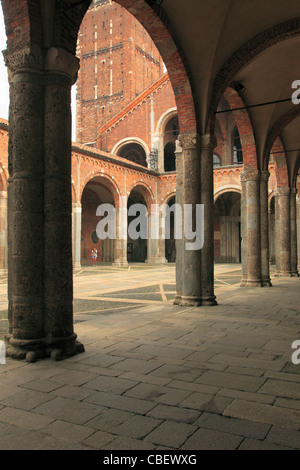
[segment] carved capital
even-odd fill
[[[214,150],[217,146],[217,141],[216,137],[212,134],[204,134],[202,135],[201,136],[201,149],[205,149]]]
[[[286,196],[290,196],[290,194],[291,192],[289,187],[282,187],[280,188],[276,188],[274,191],[274,196],[277,197]]]
[[[28,69],[38,71],[42,71],[44,67],[44,59],[42,51],[39,46],[32,44],[15,50],[11,52],[8,50],[3,51],[4,61],[5,59],[5,64],[9,70],[11,74]]]
[[[242,184],[243,182],[252,181],[259,181],[260,179],[260,171],[256,169],[250,169],[248,170],[243,170],[240,175],[241,180]]]
[[[182,149],[182,151],[189,150],[195,150],[200,149],[200,138],[199,134],[195,133],[185,133],[179,135],[178,138],[179,145]]]

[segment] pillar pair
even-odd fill
[[[274,194],[275,198],[275,248],[276,270],[276,276],[284,276],[291,277],[298,276],[297,257],[297,222],[296,199],[297,192],[296,188],[282,187],[276,189]]]
[[[75,56],[61,49],[52,48],[44,52],[37,46],[29,46],[15,52],[5,51],[5,58],[10,80],[8,216],[8,290],[9,312],[9,333],[7,337],[7,355],[34,362],[39,357],[50,356],[57,359],[83,350],[83,346],[78,343],[73,328],[73,303],[71,221],[72,207],[71,190],[71,88],[78,69],[78,61]]]
[[[202,203],[204,210],[203,232],[204,238],[203,248],[199,249],[187,249],[187,245],[190,241],[185,235],[185,227],[183,226],[183,237],[176,240],[176,279],[177,291],[174,303],[184,306],[217,305],[216,298],[214,294],[214,240],[213,217],[214,202],[213,197],[213,151],[216,146],[216,138],[212,135],[201,135],[196,134],[179,134],[176,150],[177,185],[176,190],[176,203],[183,207],[183,225],[186,213],[184,205],[191,205],[193,216],[193,224],[195,224],[196,216],[196,206]]]

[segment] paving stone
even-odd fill
[[[200,383],[214,385],[221,387],[230,388],[239,390],[244,391],[254,392],[258,390],[266,380],[264,378],[260,378],[243,375],[228,373],[226,372],[208,371],[198,378],[195,382]]]
[[[44,392],[51,392],[62,387],[62,384],[58,382],[52,381],[50,380],[42,379],[40,380],[35,380],[22,384],[22,388]]]
[[[224,433],[233,434],[241,436],[259,439],[264,439],[269,431],[271,426],[266,424],[253,422],[248,420],[243,420],[209,413],[205,412],[198,418],[194,424],[200,427],[219,431]]]
[[[107,409],[105,408],[98,416],[86,422],[85,425],[98,430],[105,431],[110,431],[114,426],[118,426],[126,421],[130,418],[134,416],[134,414],[130,412],[120,410],[112,409]]]
[[[152,417],[164,420],[171,420],[180,422],[184,422],[189,424],[193,424],[200,415],[201,411],[180,407],[165,405],[159,404],[154,408],[147,413],[147,415]]]
[[[223,415],[258,422],[272,424],[295,429],[299,429],[300,416],[300,412],[295,410],[291,410],[274,406],[242,400],[234,400],[225,410]]]
[[[126,396],[115,395],[111,393],[101,392],[97,392],[86,399],[84,403],[88,402],[89,403],[96,404],[102,406],[108,407],[140,414],[145,414],[149,411],[155,406],[155,402],[144,400],[139,400],[139,399]]]
[[[276,397],[272,395],[269,395],[261,393],[246,392],[232,389],[225,388],[218,390],[217,394],[222,396],[234,398],[249,401],[260,403],[274,404]]]
[[[157,449],[155,445],[150,443],[143,440],[132,439],[124,436],[121,436],[114,439],[114,440],[107,444],[102,447],[101,446],[101,450],[130,450],[134,451],[145,450],[152,450]]]
[[[84,388],[89,388],[94,390],[108,392],[112,392],[116,394],[122,394],[136,386],[137,382],[120,378],[121,377],[116,377],[100,376],[88,382],[83,385]]]
[[[209,411],[215,413],[222,413],[229,403],[233,400],[230,398],[214,395],[205,394],[203,393],[193,392],[191,395],[180,403],[180,406],[186,408],[191,408],[195,410]]]
[[[100,413],[102,409],[95,405],[85,402],[80,402],[66,398],[56,397],[50,401],[39,406],[35,408],[34,412],[44,415],[57,419],[60,419],[71,423],[78,424],[83,424]]]
[[[97,354],[90,355],[92,356],[86,358],[82,358],[81,363],[86,365],[100,367],[109,367],[113,365],[115,365],[123,361],[124,357],[113,356],[108,354],[103,354],[97,353]]]
[[[111,427],[111,433],[126,436],[131,438],[140,439],[144,438],[146,436],[156,428],[157,428],[162,421],[148,416],[135,415],[130,418],[121,424]]]
[[[272,394],[278,396],[296,399],[300,399],[300,383],[288,382],[281,381],[268,379],[260,389],[259,392]]]
[[[288,447],[274,444],[267,441],[263,441],[252,439],[245,439],[241,445],[240,444],[239,450],[253,450],[257,451],[262,450],[292,450]]]
[[[83,440],[82,443],[96,449],[101,449],[107,444],[114,440],[115,436],[107,432],[100,431],[96,431],[90,436]]]
[[[277,398],[274,404],[276,406],[289,408],[297,410],[300,410],[300,400],[289,399],[281,398]]]
[[[190,395],[190,391],[181,390],[173,388],[165,387],[161,387],[156,385],[150,384],[140,384],[127,392],[126,395],[132,397],[146,400],[169,405],[177,405]]]
[[[85,388],[84,386],[78,387],[77,387],[70,385],[65,385],[67,386],[62,386],[56,390],[52,391],[52,395],[58,396],[75,400],[81,401],[93,394],[96,392],[92,389]]]
[[[52,400],[53,396],[49,394],[32,390],[23,389],[18,393],[1,401],[1,405],[2,404],[9,407],[14,407],[20,409],[27,410],[31,410],[35,408],[39,405],[47,402]]]
[[[277,444],[282,445],[296,449],[300,449],[300,432],[292,429],[288,429],[281,427],[277,426],[273,426],[267,437],[267,441],[270,442]]]
[[[155,444],[162,445],[173,448],[177,449],[186,441],[188,437],[196,431],[196,427],[188,424],[182,423],[178,423],[170,421],[165,421],[157,428],[144,439],[147,441],[149,441]]]
[[[133,372],[126,372],[122,373],[121,378],[131,380],[142,383],[146,383],[164,386],[165,385],[169,384],[172,380],[171,378],[167,378],[151,375],[153,374],[140,374]]]
[[[151,375],[170,378],[174,380],[180,380],[189,382],[193,382],[204,373],[204,369],[195,366],[193,367],[188,367],[176,365],[169,364],[165,364],[152,372]]]
[[[213,430],[205,429],[198,429],[179,449],[186,450],[236,450],[242,442],[243,438],[238,436]]]
[[[57,438],[71,442],[80,442],[95,432],[93,429],[88,427],[69,423],[60,420],[56,420],[41,429],[41,432],[51,435],[56,438]]]
[[[79,386],[95,378],[95,374],[89,373],[91,372],[86,372],[74,370],[70,370],[67,374],[66,371],[64,371],[55,375],[54,380],[57,382],[69,385]]]
[[[50,423],[53,422],[53,418],[36,414],[38,413],[7,407],[0,409],[0,422],[11,424],[27,430],[37,430],[42,428],[46,426]]]
[[[143,360],[137,359],[131,358],[133,359],[126,359],[114,365],[114,368],[125,371],[134,372],[145,374],[147,374],[154,370],[162,365],[162,363],[154,360]]]

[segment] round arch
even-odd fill
[[[146,203],[147,208],[150,213],[151,204],[155,204],[155,200],[154,195],[152,190],[145,182],[140,180],[133,183],[131,187],[127,190],[128,199],[133,191],[138,192],[142,195]]]
[[[109,189],[113,196],[115,208],[119,207],[119,198],[121,194],[120,190],[117,183],[116,182],[113,177],[104,171],[96,172],[93,171],[86,177],[81,187],[80,194],[80,202],[82,199],[83,191],[90,182],[96,178],[96,179],[100,180],[103,184],[103,186],[107,186],[108,190]]]
[[[150,153],[150,150],[148,146],[142,139],[135,137],[129,137],[124,139],[123,139],[116,144],[115,145],[112,150],[111,153],[115,155],[118,155],[123,146],[130,144],[137,144],[141,146],[144,150],[147,157]]]

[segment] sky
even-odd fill
[[[5,65],[3,56],[2,51],[6,50],[6,38],[2,7],[0,2],[0,118],[8,119],[9,97],[9,90],[7,70]],[[76,88],[75,84],[72,88],[72,140],[75,141],[76,139],[76,111],[75,100]]]

